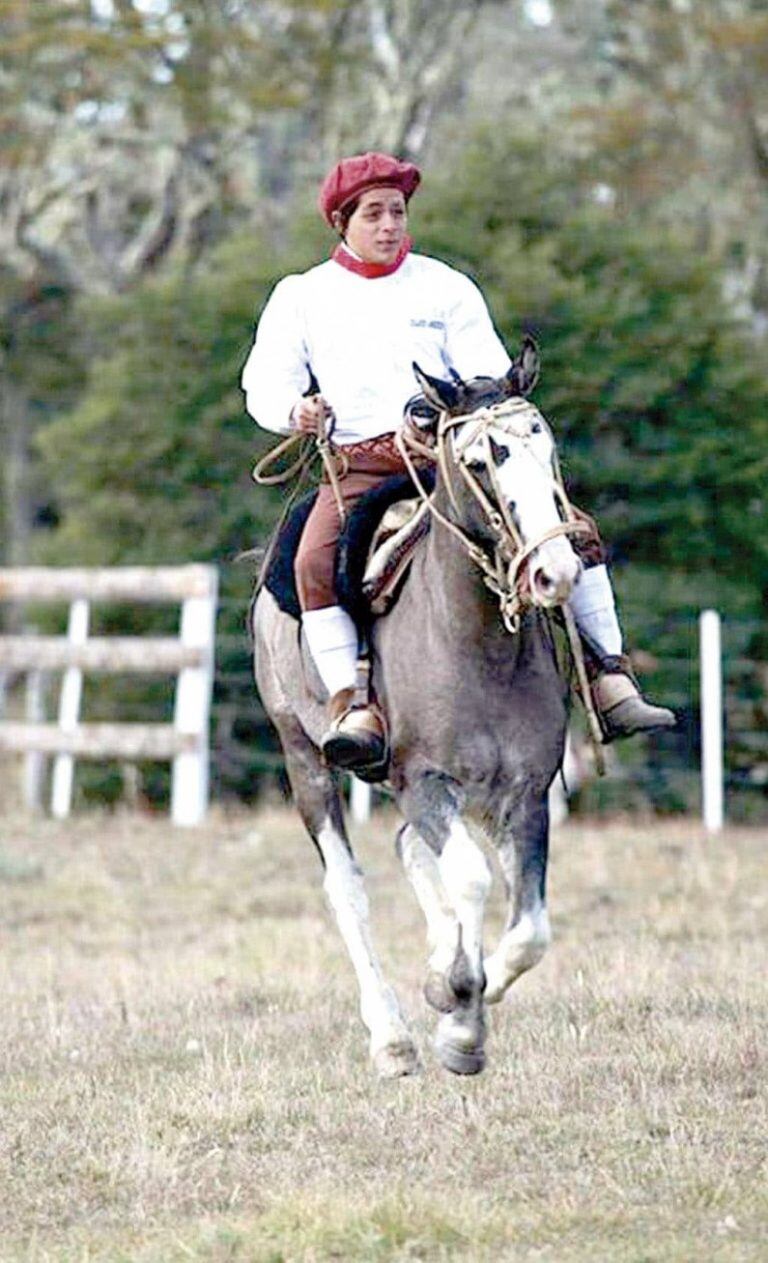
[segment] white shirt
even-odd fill
[[[480,291],[469,278],[436,259],[409,253],[395,273],[368,279],[330,259],[302,274],[287,276],[276,285],[264,309],[241,379],[248,411],[265,429],[288,433],[290,411],[310,386],[310,369],[337,419],[332,439],[339,445],[359,442],[397,429],[406,403],[419,389],[412,370],[413,360],[432,377],[449,378],[451,368],[464,379],[482,375],[498,377],[506,373],[511,362],[497,334]]]

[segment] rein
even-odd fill
[[[508,508],[497,476],[491,448],[489,430],[493,428],[525,441],[532,434],[530,418],[533,407],[524,400],[512,400],[480,409],[468,420],[466,416],[452,417],[444,410],[439,415],[435,448],[431,447],[415,435],[412,427],[404,426],[396,435],[396,443],[420,497],[427,504],[432,515],[457,538],[468,555],[481,571],[486,585],[497,598],[504,627],[513,635],[519,630],[521,614],[528,602],[521,591],[522,571],[531,554],[545,543],[555,538],[589,532],[589,527],[576,518],[564,487],[558,465],[553,473],[552,485],[565,519],[526,545]],[[454,471],[458,469],[467,487],[478,502],[495,538],[490,553],[436,506],[433,492],[429,494],[421,481],[413,456],[428,458],[437,463],[452,506],[460,514],[454,482]],[[487,470],[495,501],[491,500],[463,458],[463,452],[478,439],[482,442]],[[457,441],[455,431],[460,426],[467,428]]]
[[[280,485],[289,481],[296,475],[303,475],[309,468],[316,454],[320,456],[325,472],[334,495],[342,528],[347,520],[339,483],[346,473],[347,461],[345,455],[331,441],[335,418],[332,412],[328,412],[315,435],[302,432],[293,433],[268,452],[257,462],[252,471],[252,479],[259,485]],[[298,444],[299,454],[287,468],[276,473],[268,472]],[[289,500],[288,509],[292,506],[295,495]],[[281,517],[281,524],[285,519],[287,511]]]
[[[330,411],[323,419],[321,428],[315,436],[302,432],[292,433],[258,460],[252,471],[252,478],[258,485],[267,486],[281,485],[296,477],[296,484],[286,500],[261,561],[255,587],[256,594],[260,591],[269,569],[281,530],[308,480],[308,475],[315,457],[319,454],[334,494],[342,527],[347,520],[338,481],[346,471],[346,457],[330,442],[335,418]],[[286,468],[271,472],[295,447],[299,450],[295,458]]]

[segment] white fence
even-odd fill
[[[718,832],[724,824],[724,770],[721,623],[719,614],[713,610],[705,610],[700,614],[699,630],[700,660],[702,814],[707,832]]]
[[[24,672],[29,678],[26,720],[0,722],[0,750],[26,753],[25,794],[30,803],[38,797],[43,778],[45,756],[54,756],[51,807],[54,816],[65,818],[71,809],[74,760],[116,758],[128,762],[146,759],[172,762],[171,817],[176,825],[196,825],[204,818],[208,802],[209,761],[208,728],[213,676],[218,574],[213,566],[192,565],[175,567],[128,567],[113,569],[54,569],[37,567],[0,570],[0,600],[23,604],[69,602],[68,636],[18,635],[0,636],[0,677]],[[80,723],[83,672],[116,674],[177,675],[173,724]],[[181,605],[179,637],[90,637],[88,633],[90,609],[93,602],[160,603]],[[62,673],[57,722],[44,722],[39,683],[42,672]]]

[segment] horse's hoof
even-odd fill
[[[484,1041],[485,1033],[485,1023],[481,1012],[477,1014],[455,1014],[442,1018],[438,1026],[434,1042],[437,1055],[443,1066],[454,1074],[471,1075],[480,1073],[485,1067]]]
[[[418,1052],[414,1044],[409,1040],[402,1040],[383,1046],[373,1056],[374,1066],[379,1077],[386,1079],[398,1078],[416,1074],[420,1072],[422,1068]]]
[[[486,1062],[485,1053],[482,1048],[467,1049],[449,1042],[437,1041],[435,1046],[438,1057],[443,1067],[452,1073],[459,1075],[474,1075],[483,1071]]]
[[[433,969],[428,973],[424,986],[424,996],[428,1004],[434,1009],[442,1013],[450,1013],[457,1007],[457,998],[445,975]]]

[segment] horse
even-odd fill
[[[424,396],[438,413],[434,491],[426,492],[401,429],[401,450],[431,514],[430,528],[415,553],[395,603],[370,629],[371,685],[389,726],[389,785],[403,820],[395,846],[426,920],[429,955],[424,994],[439,1015],[434,1045],[440,1064],[455,1074],[477,1074],[485,1065],[486,1005],[500,1001],[511,984],[541,959],[551,938],[545,893],[548,846],[548,790],[564,756],[568,690],[557,661],[550,614],[567,601],[581,567],[569,537],[579,531],[557,477],[552,429],[528,397],[540,370],[535,344],[527,338],[505,378],[443,381],[414,370]],[[372,942],[363,876],[346,835],[338,774],[324,763],[318,746],[326,724],[326,695],[292,617],[282,611],[268,588],[260,588],[253,607],[255,673],[263,704],[277,731],[295,804],[323,862],[324,888],[355,971],[373,1066],[385,1078],[415,1073],[422,1064],[394,991],[385,977]],[[494,952],[484,956],[483,917],[492,875],[474,825],[496,846],[508,896],[506,925]]]

